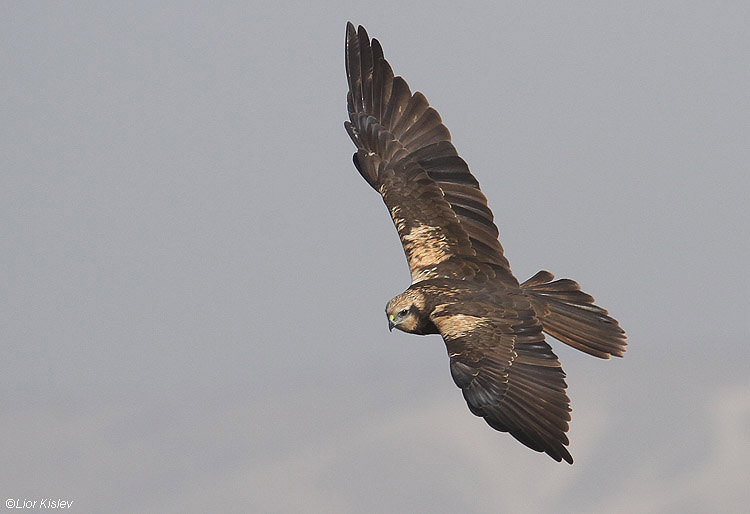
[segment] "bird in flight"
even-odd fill
[[[441,334],[450,360],[450,372],[473,414],[484,418],[493,429],[506,432],[531,449],[545,453],[557,461],[574,462],[566,447],[571,410],[564,370],[545,338],[544,333],[574,348],[600,358],[623,357],[626,335],[614,319],[571,279],[554,280],[552,273],[542,270],[521,284],[514,276],[503,253],[493,215],[475,178],[452,144],[449,131],[421,93],[412,93],[404,79],[394,75],[377,39],[370,39],[364,27],[347,24],[345,57],[348,86],[347,102],[349,119],[344,125],[357,150],[353,157],[356,168],[369,185],[381,194],[403,245],[411,275],[411,285],[387,303],[386,312],[389,328],[420,335]]]

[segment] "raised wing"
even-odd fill
[[[396,227],[406,254],[413,282],[436,277],[464,278],[482,275],[515,281],[510,272],[487,201],[465,162],[458,155],[450,140],[450,134],[438,115],[421,93],[412,94],[406,82],[400,77],[395,77],[376,39],[371,40],[362,26],[357,30],[348,22],[346,44],[346,66],[349,89],[347,97],[349,121],[344,124],[358,150],[354,157],[355,165],[367,182],[382,195]]]
[[[461,389],[471,412],[485,419],[490,426],[497,430],[509,433],[523,444],[539,452],[544,452],[557,461],[574,462],[566,447],[568,443],[567,432],[570,419],[570,402],[565,392],[566,387],[565,376],[558,359],[544,339],[541,326],[528,299],[520,294],[505,294],[501,297],[494,296],[487,301],[447,304],[436,308],[431,317],[444,339],[450,359],[451,374],[455,382]]]

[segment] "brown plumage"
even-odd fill
[[[615,320],[571,279],[554,280],[552,273],[541,271],[521,285],[512,274],[498,239],[498,229],[479,185],[451,143],[449,131],[421,93],[412,93],[403,78],[394,76],[377,39],[370,39],[364,28],[347,24],[346,44],[347,100],[349,119],[344,126],[357,147],[353,162],[364,179],[382,195],[403,245],[412,278],[411,287],[388,302],[386,309],[390,327],[417,334],[440,333],[446,343],[453,380],[461,389],[471,411],[499,431],[509,432],[520,442],[559,461],[574,462],[566,447],[570,410],[564,373],[556,355],[545,341],[545,333],[577,349],[600,358],[624,355],[626,335]]]

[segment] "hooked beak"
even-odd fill
[[[389,331],[393,332],[392,331],[395,326],[394,320],[394,316],[393,315],[389,315],[388,318],[388,323]]]

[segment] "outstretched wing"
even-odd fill
[[[490,301],[468,302],[438,306],[430,317],[444,338],[450,359],[451,374],[455,382],[461,389],[471,412],[485,419],[490,426],[499,431],[508,432],[523,444],[539,452],[544,452],[557,461],[564,460],[572,464],[572,457],[566,448],[568,441],[566,434],[570,417],[570,402],[565,392],[566,387],[565,376],[558,359],[544,339],[541,326],[528,299],[521,294],[505,294],[500,297],[493,296]]]
[[[421,93],[412,94],[406,82],[400,77],[395,77],[376,39],[371,40],[362,26],[357,30],[348,22],[346,42],[346,66],[349,89],[347,97],[349,121],[344,124],[358,150],[354,157],[355,165],[367,182],[382,195],[399,234],[411,272],[413,282],[436,277],[465,278],[483,274],[489,277],[512,278],[487,201],[465,162],[458,155],[450,140],[450,134],[438,115]]]

